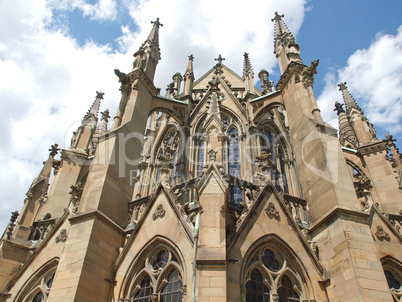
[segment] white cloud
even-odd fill
[[[357,50],[354,54],[350,56],[345,67],[336,72],[328,73],[325,77],[325,81],[326,85],[318,100],[320,108],[324,109],[323,116],[325,120],[337,120],[336,114],[331,111],[334,106],[335,100],[341,101],[343,95],[338,91],[336,83],[343,82],[347,82],[348,89],[373,124],[378,127],[381,127],[398,137],[401,131],[402,117],[402,26],[400,26],[397,31],[396,35],[389,35],[377,34],[375,41],[366,49]]]
[[[92,20],[101,20],[99,21],[115,20],[117,13],[117,4],[116,0],[99,0],[99,2],[95,4],[89,4],[85,2],[87,1],[81,0],[50,0],[49,2],[52,8],[60,10],[65,10],[72,11],[76,9],[80,10],[84,17],[88,17]]]
[[[120,99],[119,84],[112,70],[117,67],[124,72],[130,71],[132,64],[132,55],[144,41],[152,27],[150,21],[159,17],[164,25],[160,30],[160,45],[162,58],[157,69],[155,85],[162,88],[162,94],[176,71],[184,73],[189,55],[194,54],[195,76],[199,77],[215,64],[214,58],[220,53],[226,58],[225,64],[241,74],[244,51],[249,52],[256,76],[262,67],[271,72],[276,63],[273,53],[273,25],[271,19],[275,11],[285,14],[286,22],[294,34],[298,32],[304,17],[304,0],[249,1],[246,6],[243,1],[212,1],[156,0],[124,1],[118,6],[117,1],[106,0],[91,5],[82,0],[47,1],[43,0],[0,1],[0,98],[2,105],[0,116],[1,135],[0,158],[2,165],[0,172],[0,190],[2,194],[2,210],[0,214],[0,229],[4,229],[9,219],[11,211],[20,210],[26,193],[32,180],[39,172],[48,155],[50,144],[59,143],[60,147],[68,147],[72,133],[94,99],[96,90],[106,92],[100,109],[109,109],[113,117]],[[99,45],[89,42],[81,47],[68,33],[68,28],[54,29],[48,25],[57,23],[52,18],[52,9],[70,11],[78,8],[84,16],[103,21],[114,20],[120,10],[128,9],[139,28],[139,32],[131,32],[127,26],[122,26],[122,34],[117,40],[120,50],[115,52],[107,45]]]

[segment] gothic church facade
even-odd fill
[[[276,86],[269,78],[268,72],[262,69],[258,74],[262,90],[256,88],[254,74],[248,54],[244,54],[243,75],[238,75],[224,64],[220,55],[211,69],[195,81],[191,54],[185,74],[175,73],[164,97],[154,85],[153,80],[160,54],[158,37],[160,22],[156,20],[147,39],[135,54],[132,71],[126,73],[115,70],[121,84],[121,99],[112,127],[108,129],[109,111],[98,114],[103,93],[97,92],[96,98],[66,149],[53,145],[41,171],[30,187],[20,213],[14,212],[1,240],[0,277],[1,301],[113,301],[117,302],[158,301],[402,301],[402,226],[401,157],[390,134],[383,139],[377,138],[374,128],[349,92],[344,82],[339,85],[344,102],[334,104],[339,120],[339,132],[323,121],[313,91],[314,76],[319,60],[305,66],[300,56],[300,47],[278,13],[272,18],[275,28],[274,51],[279,62],[281,77]]]

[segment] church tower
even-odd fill
[[[194,73],[195,58],[191,54],[183,72],[175,72],[164,96],[154,85],[154,77],[160,56],[159,39],[160,20],[153,21],[150,34],[134,55],[133,67],[127,72],[114,70],[121,85],[121,99],[109,130],[110,111],[99,112],[104,93],[99,92],[65,150],[53,145],[41,171],[29,188],[21,213],[14,212],[1,240],[1,301],[112,301],[116,302],[159,301],[400,301],[402,274],[401,197],[402,159],[391,135],[380,141],[374,129],[343,83],[339,85],[345,103],[336,102],[335,109],[339,118],[339,132],[323,121],[312,89],[319,60],[305,66],[300,55],[300,47],[280,14],[275,13],[273,20],[275,30],[274,49],[282,76],[276,86],[269,78],[269,73],[262,68],[258,74],[262,90],[256,87],[252,62],[248,53],[244,53],[242,76],[230,69],[220,53],[208,71],[197,79]]]

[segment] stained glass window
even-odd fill
[[[201,140],[198,145],[198,153],[197,170],[197,176],[200,176],[203,170],[204,162],[205,143],[203,140]]]
[[[284,275],[282,278],[281,287],[278,289],[279,299],[280,302],[288,302],[300,301],[299,295],[296,292],[293,288],[293,284],[291,280],[288,276]]]
[[[150,302],[151,300],[153,290],[151,284],[151,280],[149,276],[146,276],[142,281],[140,287],[140,289],[136,294],[133,300],[133,302]]]
[[[246,291],[247,289],[246,300],[248,302],[266,302],[270,301],[270,294],[268,289],[266,285],[263,284],[263,277],[261,273],[256,269],[251,270],[250,278],[251,280],[246,283]]]
[[[181,293],[182,283],[180,280],[180,275],[179,273],[175,268],[169,275],[167,279],[167,283],[164,287],[160,295],[160,301],[165,302],[177,302],[182,301],[182,297]]]
[[[228,174],[236,177],[241,178],[241,170],[240,155],[239,140],[238,133],[237,129],[233,127],[229,130],[228,149],[228,167],[229,169]]]

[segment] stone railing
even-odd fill
[[[402,215],[390,214],[384,214],[389,220],[390,222],[399,234],[402,234],[401,230],[402,226]]]
[[[305,225],[309,225],[307,210],[307,201],[303,199],[287,194],[283,194],[283,197],[286,204],[293,217],[298,223],[298,224]]]
[[[41,221],[37,221],[33,224],[28,240],[39,241],[43,240],[55,225],[56,219],[49,219],[47,220]]]
[[[142,216],[148,206],[151,196],[147,196],[133,201],[129,203],[129,212],[128,225],[132,225],[135,226]]]

